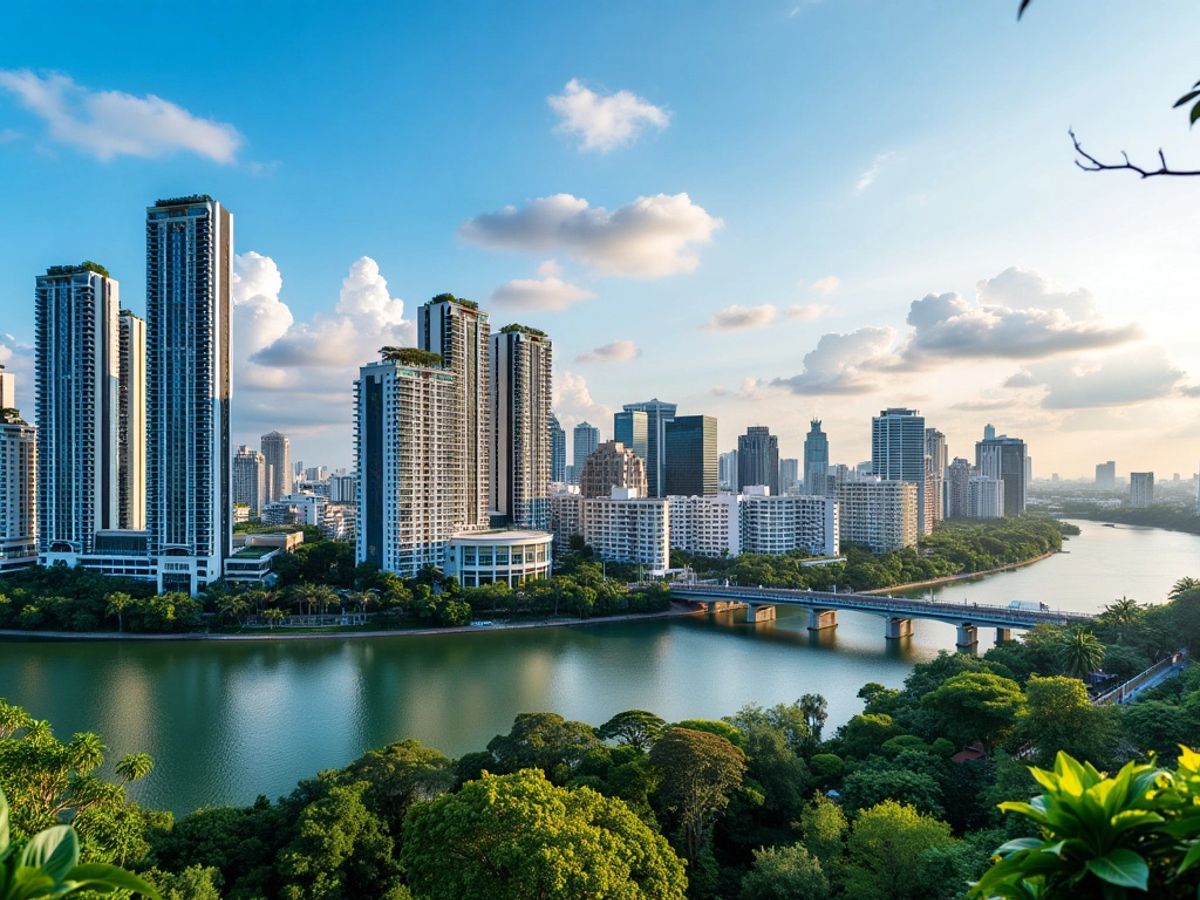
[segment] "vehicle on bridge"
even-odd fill
[[[1021,600],[1013,600],[1008,605],[1009,609],[1033,612],[1046,612],[1050,611],[1050,606],[1044,602]]]

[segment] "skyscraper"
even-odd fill
[[[948,449],[945,434],[934,428],[925,428],[925,448],[932,499],[931,508],[933,525],[945,517],[945,484],[946,474],[949,463]]]
[[[995,429],[988,425],[984,439],[976,443],[976,467],[979,475],[1002,479],[1004,483],[1004,512],[1005,517],[1018,515],[1025,510],[1027,485],[1026,478],[1027,473],[1026,446],[1023,440],[1002,435],[996,437]]]
[[[126,530],[144,530],[146,526],[146,349],[145,321],[128,310],[119,311],[119,339],[118,490],[118,528]]]
[[[519,325],[507,325],[491,337],[492,448],[491,452],[492,484],[492,509],[517,527],[544,530],[549,526],[548,497],[551,463],[549,429],[551,411],[552,345],[543,331]]]
[[[261,436],[260,441],[261,452],[265,459],[268,472],[265,503],[277,502],[292,492],[294,484],[292,463],[290,457],[290,438],[276,430]]]
[[[37,444],[36,429],[24,421],[15,408],[15,375],[0,373],[5,380],[0,386],[0,392],[9,391],[0,403],[0,574],[37,563]]]
[[[0,409],[16,409],[17,405],[16,396],[16,380],[14,374],[5,372],[3,364],[0,364]]]
[[[648,414],[643,410],[626,410],[614,414],[614,439],[630,449],[646,462],[648,454]]]
[[[573,456],[572,461],[578,478],[587,459],[599,446],[599,429],[585,421],[577,424],[573,432]]]
[[[737,490],[738,472],[738,450],[733,450],[728,452],[719,454],[718,459],[718,485],[720,490],[733,492]]]
[[[490,474],[491,394],[489,384],[490,374],[488,361],[490,328],[487,314],[481,311],[476,303],[442,293],[419,308],[417,327],[419,348],[440,355],[446,368],[455,373],[462,400],[464,436],[463,471],[462,481],[465,487],[465,518],[463,527],[469,530],[487,529],[489,523],[490,495]]]
[[[147,520],[150,554],[158,560],[159,590],[185,590],[194,594],[222,576],[222,561],[230,555],[232,538],[231,448],[229,434],[231,386],[231,304],[233,225],[230,212],[206,194],[157,201],[147,212],[147,475]]]
[[[259,518],[267,502],[266,495],[268,467],[266,463],[264,454],[243,444],[232,462],[232,483],[233,501],[235,505],[243,505],[247,507],[251,518]]]
[[[358,519],[356,559],[408,578],[416,576],[426,565],[444,566],[449,539],[461,528],[465,517],[463,395],[454,372],[439,363],[431,363],[424,351],[408,348],[379,361],[362,366],[355,387],[355,466],[358,477]]]
[[[550,419],[551,473],[550,480],[558,484],[567,481],[566,445],[566,434],[557,417],[552,412]]]
[[[598,447],[586,460],[579,475],[580,493],[583,498],[610,497],[613,487],[635,491],[638,497],[645,498],[647,487],[644,461],[620,442],[608,441]]]
[[[800,483],[800,460],[793,458],[785,458],[780,460],[779,472],[780,486],[780,492],[784,494],[795,493]]]
[[[967,459],[961,458],[955,458],[947,468],[946,492],[946,517],[950,519],[965,518],[969,516],[970,490],[970,480],[973,474],[973,467]]]
[[[821,427],[821,420],[814,419],[810,420],[810,430],[805,439],[804,446],[804,492],[808,494],[825,495],[828,491],[829,457],[828,439]]]
[[[647,419],[647,440],[646,447],[647,477],[649,494],[653,497],[665,497],[665,453],[659,451],[664,448],[665,428],[667,422],[674,418],[677,408],[677,404],[664,402],[656,398],[646,401],[624,405],[623,412],[645,412]]]
[[[119,286],[103,267],[87,261],[79,266],[53,266],[36,279],[35,305],[38,450],[39,556],[43,564],[62,562],[72,566],[94,549],[96,532],[118,527],[119,343]]]
[[[717,437],[717,418],[705,415],[693,415],[675,418],[665,424],[663,448],[665,460],[664,487],[665,495],[680,495],[684,496],[717,494],[718,488]]]
[[[738,436],[738,479],[737,490],[743,490],[748,486],[760,485],[768,487],[771,495],[776,496],[780,495],[779,482],[779,462],[778,439],[766,426],[750,426],[744,435]]]
[[[1095,470],[1095,485],[1098,490],[1112,491],[1116,489],[1116,462],[1111,460],[1096,465]]]
[[[932,510],[927,508],[933,500],[927,472],[925,442],[925,419],[914,409],[888,408],[872,419],[872,473],[885,480],[910,482],[917,487],[917,527],[919,536],[932,532],[933,519]]]
[[[1130,506],[1134,508],[1147,508],[1153,505],[1154,499],[1154,488],[1155,480],[1153,472],[1130,472]]]

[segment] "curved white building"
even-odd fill
[[[550,573],[552,535],[548,532],[529,530],[494,530],[458,534],[450,539],[447,557],[446,574],[455,576],[463,587],[474,587],[499,581],[505,582],[511,587],[516,587],[527,581],[548,577]]]

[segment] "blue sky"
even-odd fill
[[[723,450],[749,424],[772,425],[786,455],[797,455],[810,415],[824,419],[836,460],[852,463],[868,455],[869,416],[884,405],[915,405],[949,435],[951,454],[968,455],[984,421],[1028,439],[1038,473],[1084,474],[1099,459],[1117,458],[1119,470],[1193,471],[1199,451],[1196,189],[1189,181],[1077,172],[1065,131],[1071,125],[1096,154],[1148,159],[1160,144],[1180,166],[1200,161],[1200,137],[1169,104],[1195,80],[1196,6],[1164,0],[1152,15],[1122,2],[1037,0],[1019,25],[1014,0],[551,4],[221,4],[57,4],[17,3],[8,3],[0,48],[0,336],[0,355],[28,386],[33,276],[50,264],[96,258],[119,278],[126,306],[143,309],[145,206],[159,196],[208,191],[234,211],[240,279],[234,441],[277,428],[294,434],[294,455],[311,462],[350,463],[349,382],[383,337],[402,339],[420,301],[445,290],[481,301],[497,326],[516,320],[543,327],[555,339],[557,404],[567,425],[586,417],[610,433],[612,408],[654,395],[718,417]]]

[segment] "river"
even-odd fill
[[[828,698],[830,730],[862,709],[855,692],[869,680],[899,687],[913,664],[954,646],[954,626],[918,620],[911,640],[885,642],[880,618],[840,612],[838,629],[810,637],[804,613],[781,609],[775,623],[743,625],[737,614],[512,631],[362,639],[267,642],[0,642],[0,696],[50,721],[63,739],[80,730],[99,731],[114,755],[145,750],[157,761],[154,772],[131,791],[143,803],[180,812],[207,805],[251,802],[257,794],[277,797],[320,769],[344,765],[369,748],[411,736],[454,756],[483,747],[492,736],[508,730],[517,712],[549,710],[597,725],[624,708],[647,708],[669,720],[727,715],[749,701],[769,705],[815,691]],[[1065,609],[1094,611],[1121,595],[1159,603],[1177,577],[1200,574],[1200,536],[1079,521],[1082,534],[1066,543],[1067,552],[1024,568],[932,589],[942,599],[984,603],[1037,599]],[[981,650],[990,645],[992,633],[981,629]]]

